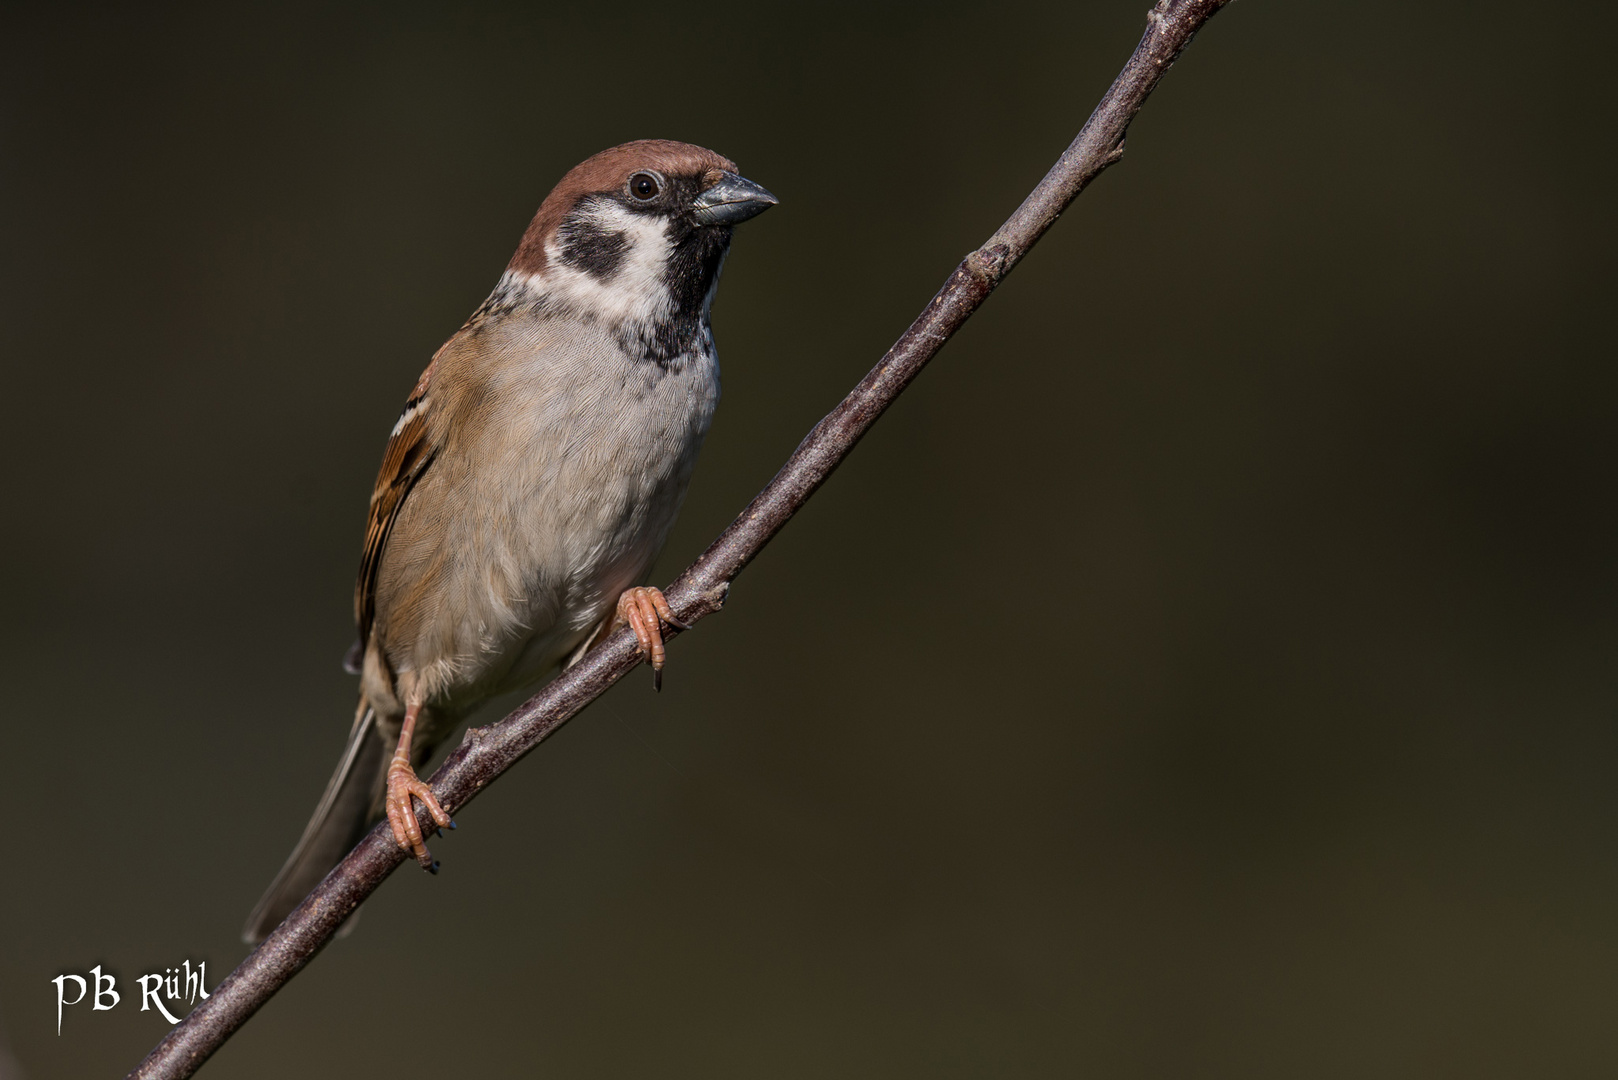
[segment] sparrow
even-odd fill
[[[709,311],[735,226],[778,202],[714,151],[674,141],[644,139],[605,150],[573,168],[545,198],[493,292],[433,357],[408,397],[387,442],[371,499],[354,601],[358,638],[344,664],[360,678],[358,701],[346,748],[302,837],[248,920],[244,940],[262,941],[377,820],[387,816],[396,842],[435,872],[412,802],[420,801],[440,829],[455,826],[416,771],[477,704],[570,665],[620,624],[630,624],[658,685],[665,658],[662,626],[680,626],[659,589],[641,586],[675,519],[721,391]]]

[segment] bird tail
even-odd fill
[[[387,748],[377,725],[374,710],[361,701],[346,748],[313,815],[294,850],[249,917],[243,931],[243,940],[252,945],[264,939],[345,855],[380,816],[379,807],[385,782],[384,759]]]

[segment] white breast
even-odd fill
[[[720,382],[710,335],[702,334],[702,352],[665,367],[629,356],[598,323],[515,314],[502,320],[489,347],[518,360],[497,365],[486,387],[484,422],[446,460],[433,464],[430,474],[458,461],[488,465],[460,476],[432,475],[432,480],[452,487],[441,543],[458,557],[444,565],[440,614],[423,627],[414,651],[424,690],[450,709],[532,681],[566,656],[607,615],[623,590],[644,580],[673,523],[718,399]]]

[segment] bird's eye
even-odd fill
[[[655,198],[660,192],[659,178],[651,173],[641,172],[633,175],[629,182],[629,188],[634,197],[640,200],[645,201]]]

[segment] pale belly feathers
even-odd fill
[[[476,366],[498,372],[482,377],[469,363],[434,376],[450,392],[484,395],[483,422],[476,431],[456,430],[402,507],[378,570],[393,606],[377,609],[376,632],[402,687],[410,680],[426,705],[445,717],[462,715],[486,697],[531,683],[567,657],[609,615],[622,591],[642,582],[673,524],[719,395],[719,374],[710,334],[703,330],[700,350],[664,365],[627,356],[613,336],[592,323],[538,317],[514,319],[481,349],[523,353],[520,363]],[[471,471],[454,463],[507,462],[505,468]]]

